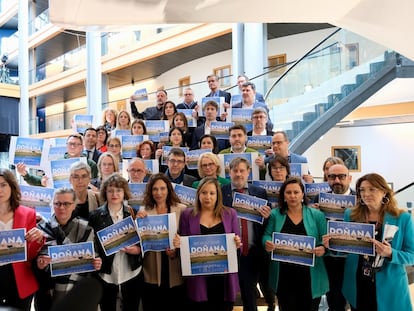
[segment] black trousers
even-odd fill
[[[122,311],[137,311],[143,294],[143,272],[141,271],[137,276],[125,282],[120,285],[122,297]],[[111,311],[116,310],[116,306],[119,289],[119,285],[111,284],[106,282],[101,279],[103,289],[103,293],[102,298],[100,302],[100,307],[101,311]]]
[[[343,277],[345,261],[345,258],[341,257],[325,256],[324,261],[328,276],[329,282],[329,290],[326,294],[328,305],[330,311],[346,311],[346,300],[342,293]]]
[[[261,255],[262,249],[255,247],[251,247],[248,252],[247,256],[240,255],[239,266],[239,270],[238,274],[239,278],[240,292],[244,311],[257,311],[257,297],[256,293],[257,285],[259,278],[259,267],[263,264]]]

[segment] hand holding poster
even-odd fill
[[[173,239],[177,231],[176,217],[175,213],[169,213],[167,214],[153,215],[149,215],[143,218],[137,218],[136,222],[141,243],[141,249],[143,254],[147,251],[163,251],[169,248],[173,248]]]
[[[234,273],[238,272],[236,245],[234,239],[235,235],[233,233],[229,234],[202,235],[180,237],[180,245],[181,263],[183,276],[206,275],[213,274]]]
[[[375,238],[375,225],[373,224],[338,221],[328,221],[327,227],[327,231],[330,237],[329,244],[329,249],[336,251],[349,253],[362,254],[372,256],[374,255],[374,245],[371,239]]]
[[[0,264],[7,264],[9,263],[26,261],[26,253],[27,246],[25,238],[26,229],[22,228],[23,229],[0,230]]]
[[[108,256],[113,254],[119,251],[123,248],[137,244],[139,241],[139,237],[137,233],[134,221],[131,216],[130,216],[120,221],[105,228],[97,232],[96,233],[97,237],[103,248],[106,255]]]
[[[314,266],[315,254],[312,252],[315,247],[315,238],[310,236],[299,235],[283,233],[273,232],[273,236],[272,240],[275,245],[275,248],[272,252],[271,259],[273,260],[292,263],[301,265],[310,266]]]
[[[69,244],[53,246],[49,246],[48,249],[49,255],[51,259],[50,267],[52,277],[60,276],[65,275],[69,275],[75,273],[81,273],[95,271],[93,264],[93,260],[95,256],[93,241],[79,243]]]

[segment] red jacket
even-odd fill
[[[35,242],[27,242],[27,261],[24,262],[12,263],[14,273],[19,297],[23,299],[34,293],[38,290],[38,283],[35,277],[31,266],[31,262],[37,255],[43,245],[44,239],[41,243]],[[13,229],[22,228],[26,228],[26,232],[27,232],[34,227],[36,227],[36,214],[34,209],[26,207],[20,205],[14,212],[13,221]]]

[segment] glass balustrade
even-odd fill
[[[280,70],[276,75],[272,72],[260,78],[266,92],[266,102],[270,110],[270,117],[275,126],[273,130],[285,130],[291,140],[304,130],[310,124],[346,96],[359,87],[374,73],[382,69],[388,50],[384,47],[354,33],[342,29],[336,31],[312,50],[304,57],[289,67]]]

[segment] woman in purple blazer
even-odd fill
[[[201,181],[197,190],[196,199],[196,203],[194,209],[187,208],[182,214],[180,220],[179,231],[181,236],[214,234],[235,233],[235,239],[236,247],[240,248],[241,241],[237,216],[235,210],[222,205],[222,197],[221,190],[216,178],[206,177]],[[206,310],[225,311],[232,310],[237,293],[239,289],[238,276],[237,272],[236,273],[223,274],[196,276],[186,277],[187,294],[190,301],[191,310]],[[180,237],[178,234],[173,241],[176,248],[180,247]]]

